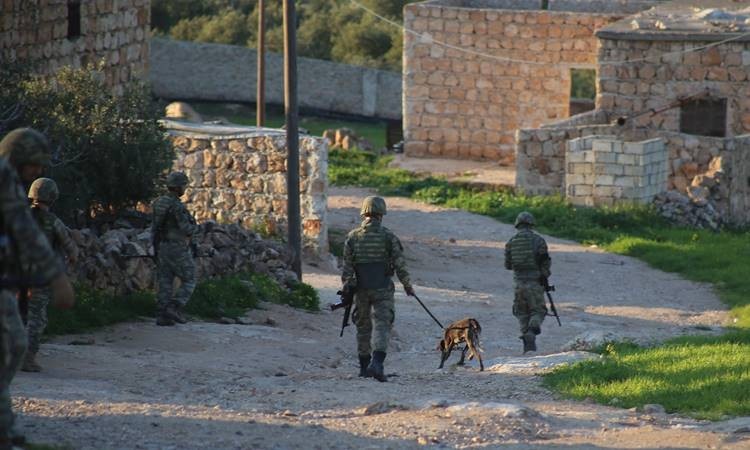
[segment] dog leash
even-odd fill
[[[440,322],[431,312],[419,298],[415,292],[414,296],[415,298],[418,302],[435,322],[439,325],[441,329],[445,328]]]

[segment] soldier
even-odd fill
[[[174,172],[168,175],[166,182],[169,193],[156,199],[153,204],[153,220],[151,229],[157,263],[157,317],[156,324],[160,326],[171,326],[176,323],[187,323],[180,311],[189,300],[196,285],[195,265],[191,249],[192,239],[199,229],[194,219],[180,200],[189,182],[187,176],[181,172]],[[173,285],[175,277],[180,279],[180,285],[173,297]]]
[[[65,308],[72,307],[74,300],[73,290],[57,258],[43,234],[36,225],[28,208],[28,202],[18,176],[24,175],[25,180],[40,175],[49,158],[49,148],[45,137],[33,129],[23,128],[12,131],[0,141],[0,272],[0,362],[0,450],[11,449],[13,444],[21,445],[25,439],[13,432],[13,416],[9,388],[10,384],[22,361],[27,341],[13,290],[32,283],[49,284],[53,294],[53,301],[56,306]]]
[[[507,243],[505,247],[505,268],[514,272],[515,292],[513,307],[513,313],[519,321],[525,353],[529,351],[536,351],[535,336],[541,333],[541,325],[547,313],[542,282],[542,277],[549,277],[551,262],[546,243],[542,237],[530,229],[534,226],[534,217],[528,212],[522,212],[516,217],[515,226],[519,231]]]
[[[38,178],[31,185],[28,196],[32,203],[31,208],[33,216],[37,224],[45,235],[55,252],[62,259],[65,255],[70,264],[75,264],[78,256],[78,249],[70,237],[69,230],[63,223],[50,209],[59,196],[58,187],[54,180],[47,178]],[[48,285],[33,290],[32,300],[29,304],[27,322],[28,346],[21,370],[28,372],[38,372],[42,369],[35,360],[39,347],[41,336],[47,325],[47,308],[51,298],[51,291]]]
[[[408,296],[414,296],[400,241],[393,233],[381,224],[382,216],[386,214],[386,204],[382,198],[371,196],[364,200],[360,214],[363,218],[361,225],[349,233],[344,244],[343,268],[342,279],[345,289],[353,289],[355,293],[355,304],[354,319],[357,329],[357,339],[360,368],[360,377],[373,377],[382,382],[387,381],[383,365],[395,316],[394,293],[395,288],[391,278],[395,272]]]

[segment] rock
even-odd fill
[[[610,332],[606,332],[598,330],[594,330],[585,332],[577,336],[567,343],[561,348],[565,351],[569,351],[573,350],[580,351],[591,351],[610,342],[618,341],[620,337]]]
[[[362,408],[357,411],[359,414],[367,416],[381,414],[395,410],[404,410],[409,409],[402,405],[387,401],[380,402],[374,403]]]
[[[682,165],[680,169],[687,179],[691,179],[698,174],[699,169],[699,165],[694,162],[689,162]]]
[[[203,118],[188,104],[184,102],[171,102],[165,109],[165,117],[167,118],[180,120],[197,123],[203,123]]]
[[[81,338],[75,339],[69,342],[68,345],[95,345],[95,339],[92,337],[84,337],[86,338]]]
[[[666,412],[665,408],[662,405],[658,404],[645,404],[641,409],[642,412],[646,414],[665,414]]]
[[[686,192],[688,185],[688,180],[685,176],[677,176],[673,177],[672,181],[674,185],[675,190],[679,192]]]
[[[688,188],[688,195],[691,200],[695,205],[700,206],[706,206],[708,203],[710,192],[708,188],[701,186],[692,186]]]

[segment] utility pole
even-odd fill
[[[299,153],[298,117],[297,76],[296,25],[295,0],[284,0],[283,4],[284,52],[284,97],[286,120],[286,136],[288,156],[287,165],[287,184],[288,200],[287,204],[288,226],[288,241],[293,253],[292,269],[296,272],[300,280],[302,279],[301,266],[301,229],[300,204]]]
[[[258,0],[258,12],[259,10],[258,23],[257,50],[257,69],[256,114],[256,125],[261,128],[265,123],[265,13],[264,0]]]

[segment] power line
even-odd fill
[[[433,39],[430,33],[422,33],[407,28],[403,25],[381,15],[355,0],[348,0],[354,5],[382,21],[401,29],[405,32],[418,37],[419,41],[426,44],[436,44],[451,49],[484,58],[497,60],[503,62],[508,62],[512,63],[549,66],[551,63],[517,59],[499,56],[486,53],[464,47],[454,45],[441,41]],[[699,51],[718,46],[750,36],[750,31],[716,42],[683,50],[671,52],[667,52],[657,55],[634,59],[618,61],[600,61],[600,64],[613,65],[621,65],[630,64],[638,62],[658,62],[661,58]],[[653,3],[644,1],[639,3]],[[657,61],[651,61],[656,57]]]

